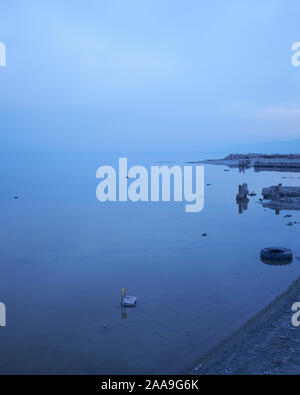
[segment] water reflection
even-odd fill
[[[245,183],[243,184],[238,186],[238,193],[236,196],[236,201],[239,207],[238,210],[239,214],[241,214],[245,211],[247,210],[248,206],[249,200],[247,197],[248,193],[249,193],[247,184]]]
[[[122,319],[126,319],[127,318],[126,307],[122,306],[121,307],[121,317]]]
[[[266,259],[262,257],[260,257],[261,260],[264,264],[276,266],[286,266],[291,264],[293,260],[294,259],[286,260],[272,260]]]
[[[247,197],[243,197],[245,198],[236,199],[236,203],[238,204],[238,210],[239,214],[241,214],[248,209],[248,207],[249,199]]]

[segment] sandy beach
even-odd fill
[[[240,329],[195,363],[191,374],[208,375],[213,374],[224,375],[237,374],[241,375],[245,374],[249,375],[253,374],[266,375],[281,375],[285,374],[294,375],[300,373],[300,327],[294,327],[291,322],[293,313],[291,309],[293,303],[300,301],[300,277],[289,288],[287,291],[278,297],[269,305],[248,322]]]

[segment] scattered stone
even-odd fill
[[[288,222],[287,225],[288,226],[292,226],[294,224],[292,222]]]
[[[253,197],[251,196],[256,196],[258,195],[254,192],[250,192],[252,193],[249,193],[249,196]]]
[[[236,195],[236,199],[237,201],[242,200],[246,198],[247,198],[248,193],[249,193],[247,184],[245,183],[243,184],[238,186],[238,194]]]
[[[284,218],[288,218],[292,217],[292,215],[288,214],[284,216]]]
[[[300,187],[286,186],[282,186],[282,184],[277,184],[279,185],[263,188],[262,193],[264,199],[270,199],[275,200],[284,197],[290,197],[288,198],[296,197],[300,197]]]
[[[207,233],[203,233],[202,236],[205,237],[207,236]]]
[[[198,364],[194,369],[194,371],[198,371],[202,368],[202,364]]]

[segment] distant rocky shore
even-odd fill
[[[294,303],[300,301],[300,278],[298,278],[285,293],[278,297],[268,306],[231,336],[210,352],[194,363],[193,370],[188,373],[203,375],[218,374],[261,374],[268,375],[287,374],[300,375],[300,327],[293,326],[291,320],[293,312],[292,307]],[[300,172],[300,154],[281,155],[253,154],[249,154],[231,154],[224,158],[202,161],[196,163],[223,165],[233,168],[238,168],[243,171],[251,167],[256,171],[273,171]],[[264,207],[274,209],[277,215],[281,210],[300,210],[300,186],[286,186],[279,184],[263,188],[258,202]],[[240,206],[240,213],[247,208],[247,204],[249,193],[247,184],[241,184],[236,197],[237,202]],[[290,222],[286,225],[292,225],[299,222]],[[290,213],[284,218],[293,217]],[[300,256],[294,258],[300,261]]]
[[[191,163],[202,163],[219,165],[223,165],[227,166],[231,168],[239,168],[243,169],[252,168],[257,171],[267,170],[284,171],[288,170],[291,171],[300,171],[300,154],[260,154],[251,153],[247,154],[231,154],[226,157],[222,159],[209,159],[204,161],[188,162]]]

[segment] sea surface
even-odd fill
[[[119,157],[128,157],[128,166],[174,165],[210,157],[204,153],[169,153],[135,154],[118,153],[110,154],[0,155],[0,301],[7,306],[7,327],[0,327],[0,373],[86,373],[97,374],[170,373],[180,371],[229,335],[286,289],[300,274],[299,248],[300,224],[286,226],[289,221],[300,221],[300,211],[282,211],[276,214],[274,210],[263,208],[259,201],[262,187],[280,183],[300,186],[300,173],[241,171],[223,166],[205,165],[205,207],[200,213],[185,213],[185,202],[99,202],[96,198],[96,169],[102,165],[117,166]],[[294,253],[294,260],[290,265],[274,266],[261,262],[259,253],[262,248],[272,246],[290,247]],[[239,184],[246,182],[258,195],[250,197],[247,209],[242,212],[235,199]],[[128,287],[128,294],[139,297],[136,308],[122,310],[120,306],[121,287]],[[292,218],[283,218],[287,214],[291,214]]]

